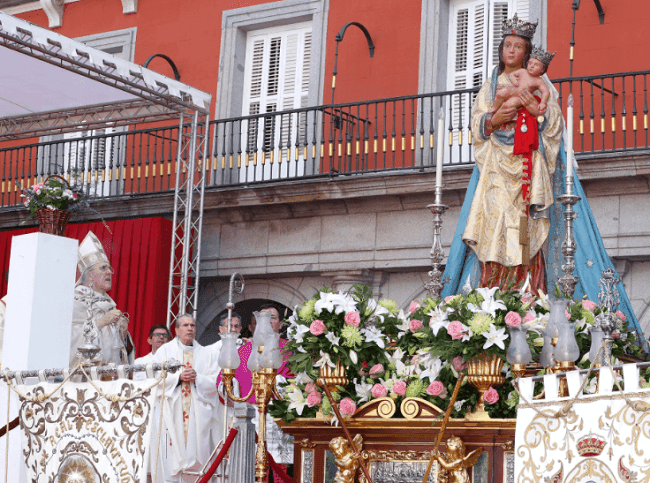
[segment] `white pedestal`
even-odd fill
[[[40,233],[33,233],[14,237],[12,241],[2,359],[2,368],[16,371],[68,367],[69,359],[78,240]],[[9,447],[8,482],[26,483],[26,474],[22,452],[22,440],[20,429],[16,428],[9,433]],[[4,424],[7,413],[7,386],[0,382],[0,425]],[[5,474],[5,452],[7,435],[0,440],[0,476]],[[10,421],[18,415],[18,400],[13,393],[10,408]]]

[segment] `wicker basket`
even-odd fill
[[[37,211],[36,214],[39,224],[39,232],[60,236],[65,236],[65,228],[72,214],[73,213],[57,209],[55,210],[48,209],[46,208],[42,208]]]

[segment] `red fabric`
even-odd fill
[[[151,326],[167,322],[166,318],[171,240],[172,222],[162,218],[155,217],[138,219],[109,221],[105,222],[112,231],[112,235],[101,222],[93,223],[68,224],[65,236],[82,241],[90,229],[98,236],[115,271],[113,278],[113,287],[108,294],[115,300],[118,309],[129,314],[131,323],[129,327],[136,349],[136,358],[151,351],[146,339]],[[38,231],[36,227],[0,232],[0,270],[3,275],[9,267],[11,241],[13,236]],[[5,277],[0,277],[0,290],[3,295],[7,290]]]
[[[526,215],[528,215],[530,196],[529,190],[532,173],[532,155],[533,151],[538,149],[539,144],[537,120],[523,107],[518,110],[517,124],[515,129],[513,154],[518,155],[522,155],[523,159],[522,176],[522,198],[526,203]],[[526,130],[521,128],[526,125]]]
[[[222,448],[213,463],[207,471],[201,478],[198,483],[207,483],[210,479],[216,470],[228,451],[234,439],[238,433],[238,430],[232,427]]]
[[[540,291],[546,292],[545,265],[541,249],[531,260],[530,266],[522,265],[507,267],[496,262],[490,262],[482,263],[482,273],[480,282],[480,286],[490,288],[499,286],[502,290],[518,290],[522,288],[529,273],[531,277],[530,284],[530,292],[539,295]]]
[[[292,483],[292,478],[287,475],[286,470],[286,466],[276,463],[271,453],[267,451],[267,455],[268,463],[272,470],[274,475],[274,483]]]

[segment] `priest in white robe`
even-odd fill
[[[128,332],[128,325],[129,321],[126,315],[116,308],[116,304],[107,293],[112,287],[112,278],[113,270],[100,241],[93,232],[89,232],[80,245],[78,251],[78,268],[81,274],[75,289],[70,354],[70,366],[74,367],[80,359],[77,349],[84,341],[84,325],[90,314],[95,336],[92,341],[102,349],[97,358],[102,364],[114,363],[119,364],[125,364],[132,363],[134,354],[133,343]]]
[[[196,476],[191,476],[188,472],[198,472],[208,460],[214,448],[210,441],[210,432],[215,430],[220,431],[221,424],[220,411],[220,404],[217,392],[217,379],[220,369],[218,365],[218,352],[211,347],[203,347],[194,340],[196,332],[195,321],[190,315],[182,315],[176,320],[176,338],[160,347],[150,359],[151,363],[161,363],[173,359],[183,362],[183,370],[170,375],[166,378],[163,405],[163,432],[161,436],[159,452],[158,481],[173,483],[196,480]],[[151,462],[155,461],[156,442],[152,442]],[[163,478],[159,478],[162,471]]]

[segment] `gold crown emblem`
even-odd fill
[[[600,436],[594,435],[590,431],[590,433],[583,437],[578,440],[576,444],[577,450],[580,456],[586,457],[590,457],[599,456],[602,452],[606,444],[606,440]]]
[[[553,59],[556,53],[551,54],[540,47],[534,46],[531,54],[531,58],[535,58],[542,62],[547,68]]]
[[[535,33],[538,23],[532,23],[521,20],[519,20],[516,13],[511,19],[508,19],[503,22],[504,36],[512,34],[527,38],[532,39]]]

